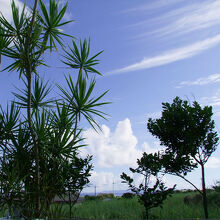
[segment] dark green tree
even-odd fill
[[[161,157],[165,173],[172,174],[182,178],[195,187],[202,195],[205,218],[208,218],[208,214],[207,199],[205,181],[205,164],[216,149],[219,139],[217,132],[214,130],[215,126],[214,120],[211,119],[213,114],[211,106],[206,106],[202,108],[196,101],[191,104],[187,101],[182,101],[179,97],[175,97],[172,104],[168,103],[162,103],[162,107],[163,109],[161,118],[157,119],[149,119],[147,126],[149,131],[160,140],[161,144],[166,147]],[[186,178],[186,175],[199,166],[201,167],[202,178],[202,191],[198,189],[195,185]]]
[[[124,173],[122,173],[121,178],[123,179],[122,183],[127,183],[131,191],[135,193],[138,196],[140,203],[144,205],[146,218],[149,219],[150,215],[149,214],[149,210],[153,208],[158,206],[162,207],[163,202],[168,196],[172,194],[175,188],[175,186],[172,187],[174,188],[167,188],[160,177],[158,176],[161,169],[162,169],[162,165],[159,161],[158,159],[159,155],[157,153],[153,154],[149,154],[143,153],[143,155],[141,159],[137,159],[137,162],[138,166],[136,169],[130,168],[130,171],[133,173],[139,174],[143,176],[143,182],[137,187],[134,183],[134,179]],[[155,184],[151,187],[150,187],[152,179],[152,176],[156,178]]]
[[[64,188],[65,186],[66,195],[68,195],[69,211],[69,217],[71,220],[72,216],[72,209],[73,207],[76,203],[82,190],[89,182],[89,177],[91,176],[90,172],[92,168],[91,162],[92,158],[91,156],[87,156],[86,158],[82,159],[83,158],[78,158],[70,162],[66,161],[64,167],[63,165],[64,171],[64,177],[66,174]],[[77,179],[74,177],[78,177]]]

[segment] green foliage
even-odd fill
[[[143,219],[143,214],[145,211],[144,207],[138,201],[136,197],[130,199],[125,199],[121,198],[120,200],[116,199],[107,202],[97,201],[87,201],[77,205],[75,208],[74,216],[75,218],[98,219],[138,219]],[[204,219],[203,208],[201,203],[196,205],[190,206],[184,204],[184,197],[188,196],[192,197],[199,193],[192,192],[190,193],[174,193],[171,198],[170,196],[164,201],[163,208],[158,207],[150,209],[150,215],[157,216],[157,219],[195,219],[197,218]],[[210,218],[214,219],[218,219],[220,214],[220,210],[217,206],[213,204],[209,204]]]
[[[72,41],[73,47],[69,47],[69,51],[65,50],[65,54],[63,57],[66,59],[62,62],[71,68],[76,69],[80,69],[80,73],[82,73],[83,70],[88,78],[88,72],[95,73],[96,73],[100,75],[102,74],[93,67],[99,63],[99,62],[100,61],[95,58],[103,52],[103,51],[100,52],[91,57],[89,57],[90,49],[90,39],[88,43],[87,44],[87,40],[84,40],[83,43],[80,41],[80,51],[77,46],[77,45],[74,40]]]
[[[103,193],[101,194],[96,195],[98,196],[85,195],[85,201],[90,201],[99,200],[110,199],[114,198],[114,194],[110,193]]]
[[[216,181],[214,185],[211,187],[213,188],[215,192],[220,193],[220,181]]]
[[[98,196],[95,196],[85,195],[84,199],[85,197],[85,201],[90,201],[99,199],[96,197]]]
[[[189,205],[189,206],[202,204],[202,198],[201,194],[197,194],[193,195],[188,195],[184,197],[184,203],[185,205]]]
[[[126,199],[130,199],[134,197],[135,195],[132,193],[126,192],[128,193],[123,193],[122,198]]]
[[[74,217],[77,218],[99,219],[140,219],[140,216],[143,210],[143,206],[138,203],[136,198],[132,199],[113,199],[107,202],[100,200],[90,201],[86,201],[76,206],[75,209]]]
[[[110,199],[114,198],[114,194],[112,193],[100,193],[102,194],[98,194],[97,197],[98,199],[102,200],[106,199]]]
[[[59,204],[53,204],[50,209],[48,217],[50,219],[63,219],[68,217],[68,214],[67,209],[65,209],[63,205]]]
[[[27,10],[25,4],[21,12],[13,0],[11,4],[13,19],[12,25],[7,21],[1,13],[0,18],[0,54],[11,59],[11,63],[3,70],[17,71],[24,84],[24,89],[17,88],[17,92],[13,93],[16,100],[5,109],[0,106],[0,185],[1,190],[0,207],[8,206],[11,215],[13,207],[18,209],[23,217],[27,219],[49,216],[49,210],[55,196],[63,197],[65,195],[69,195],[69,214],[71,219],[72,208],[82,190],[88,183],[92,167],[91,163],[92,157],[88,155],[84,158],[79,157],[79,148],[84,146],[81,135],[82,129],[80,123],[81,117],[85,117],[93,128],[99,126],[94,117],[105,118],[105,113],[98,108],[109,103],[100,101],[106,93],[94,97],[95,79],[90,80],[87,73],[101,74],[94,67],[98,62],[95,58],[102,52],[90,57],[90,42],[85,41],[78,46],[73,41],[73,48],[69,47],[70,51],[77,56],[77,66],[71,66],[70,53],[64,50],[64,56],[67,60],[66,65],[74,70],[78,69],[77,82],[72,81],[72,76],[66,77],[67,89],[58,86],[63,95],[56,100],[48,98],[52,88],[49,82],[44,83],[41,78],[37,66],[46,65],[43,55],[46,51],[56,49],[58,52],[58,44],[63,50],[64,46],[63,36],[73,37],[62,32],[61,28],[72,21],[62,21],[67,8],[67,4],[60,8],[59,1],[49,0],[49,8],[41,1],[35,0],[32,9]],[[55,208],[51,213],[63,212]],[[86,73],[84,77],[82,70]],[[21,108],[26,110],[26,115],[25,112]]]
[[[213,192],[209,193],[207,197],[208,201],[209,204],[213,206],[218,207],[220,206],[220,193],[218,192]]]
[[[147,220],[150,216],[149,215],[149,210],[153,208],[158,206],[162,207],[162,205],[165,199],[174,192],[175,186],[175,185],[171,188],[166,188],[160,177],[159,179],[158,174],[162,168],[162,166],[158,159],[159,155],[155,153],[156,154],[149,154],[143,153],[143,154],[142,158],[137,160],[138,167],[136,169],[130,168],[130,172],[140,174],[143,176],[144,185],[142,182],[137,188],[133,182],[135,181],[131,178],[131,177],[124,173],[122,173],[121,178],[122,178],[124,183],[127,183],[131,191],[135,193],[138,197],[140,202],[144,205],[145,209],[145,213]],[[153,175],[156,179],[156,180],[155,184],[151,187],[150,186],[150,182]]]
[[[96,98],[90,98],[91,95],[94,89],[96,83],[94,79],[91,81],[89,85],[87,85],[87,80],[79,71],[79,76],[76,84],[75,86],[71,76],[69,74],[69,78],[65,77],[68,87],[67,87],[69,91],[65,89],[58,85],[58,87],[61,91],[63,100],[68,104],[69,111],[71,115],[76,118],[76,120],[80,121],[82,116],[88,121],[91,126],[95,129],[95,126],[99,126],[97,122],[94,119],[93,115],[95,115],[104,119],[106,114],[96,108],[110,103],[108,102],[99,102],[102,97],[107,93],[107,91],[102,94]]]
[[[163,172],[175,175],[181,177],[193,186],[202,194],[205,217],[208,218],[207,200],[206,196],[205,175],[204,166],[214,151],[216,150],[219,140],[218,133],[214,130],[215,126],[214,120],[211,119],[213,114],[211,106],[206,106],[203,108],[195,101],[191,105],[186,101],[181,100],[179,97],[175,97],[172,104],[168,103],[162,103],[163,110],[162,113],[162,117],[158,119],[149,119],[147,125],[150,132],[160,140],[161,144],[167,148],[161,153],[160,159],[164,170]],[[202,172],[202,192],[192,183],[185,178],[186,175],[200,165]]]
[[[49,8],[49,12],[47,9],[45,5],[42,0],[39,1],[39,2],[42,14],[43,15],[38,14],[38,19],[44,31],[43,44],[42,46],[46,46],[46,43],[49,39],[49,47],[51,52],[54,47],[57,51],[57,47],[55,41],[56,41],[62,46],[64,46],[62,42],[62,38],[63,36],[67,36],[72,37],[62,32],[61,27],[71,22],[72,22],[72,20],[70,21],[62,22],[62,18],[64,17],[67,7],[67,3],[65,4],[63,8],[59,11],[59,2],[54,0],[50,0]]]
[[[35,112],[40,109],[37,108],[52,107],[52,104],[54,101],[50,99],[49,100],[45,100],[49,94],[52,89],[52,86],[48,84],[50,83],[47,81],[45,84],[42,79],[35,75],[34,79],[33,90],[31,97],[31,106],[33,110],[33,112]],[[12,92],[15,97],[16,97],[18,101],[14,102],[22,108],[27,108],[28,94],[28,87],[27,83],[23,80],[25,87],[25,89],[22,89],[22,90],[18,88],[17,89],[19,93]]]
[[[212,107],[206,106],[203,109],[197,102],[193,102],[192,106],[186,101],[181,100],[179,97],[175,97],[172,104],[166,103],[162,103],[162,107],[163,109],[161,118],[155,120],[150,118],[147,125],[150,132],[161,141],[161,145],[166,146],[164,158],[164,165],[167,172],[181,174],[185,175],[196,167],[201,163],[205,164],[211,155],[216,149],[219,140],[218,135],[214,130],[215,125],[213,120],[211,118],[213,114],[212,111]]]

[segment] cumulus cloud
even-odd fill
[[[175,87],[177,88],[181,88],[185,86],[189,86],[198,85],[200,86],[209,84],[216,83],[220,82],[220,74],[214,74],[210,75],[206,77],[202,77],[197,79],[193,81],[184,81],[180,82],[178,86]]]
[[[91,183],[91,187],[88,188],[84,191],[90,192],[94,191],[96,185],[97,191],[112,190],[114,186],[118,190],[120,189],[127,190],[127,184],[121,184],[120,174],[124,171],[130,167],[136,167],[136,163],[137,159],[141,157],[143,152],[152,153],[156,152],[161,149],[162,149],[158,142],[153,142],[151,147],[147,142],[144,142],[138,146],[138,141],[136,137],[133,132],[130,120],[127,118],[123,120],[118,122],[116,127],[112,132],[109,127],[105,125],[102,125],[102,132],[100,133],[95,132],[93,129],[88,129],[84,131],[83,135],[86,139],[87,147],[81,150],[81,156],[88,154],[93,155],[93,161],[95,169],[90,179]],[[144,179],[139,176],[134,176],[136,185],[140,183]],[[110,172],[106,168],[114,169],[114,171]],[[126,166],[125,170],[121,170],[122,166]]]
[[[9,0],[0,0],[0,10],[4,17],[10,22],[12,21],[11,6],[11,1]],[[22,1],[16,0],[15,1],[16,7],[17,5],[20,9],[23,8],[23,4]]]
[[[94,194],[98,194],[101,192],[108,191],[113,193],[113,191],[122,190],[127,190],[128,188],[127,184],[125,184],[121,183],[120,175],[117,175],[117,176],[111,172],[99,172],[93,171],[90,178],[90,183],[88,187],[83,190],[84,193],[88,192],[90,193],[94,192]]]
[[[105,125],[102,125],[102,133],[98,134],[93,129],[89,129],[84,132],[83,135],[86,139],[87,145],[88,143],[87,152],[93,155],[96,162],[98,166],[102,167],[127,166],[133,166],[136,164],[136,160],[142,156],[143,150],[149,153],[154,152],[158,150],[158,146],[154,147],[150,147],[150,145],[145,142],[140,146],[138,148],[138,141],[136,137],[133,133],[131,123],[127,117],[124,121],[119,121],[117,125],[115,131],[111,132],[110,128]],[[156,145],[154,142],[154,146]]]
[[[114,174],[110,172],[94,172],[96,171],[92,172],[91,179],[91,180],[93,183],[94,184],[98,186],[104,185],[108,185],[108,184],[112,183],[112,182],[114,178]]]
[[[130,121],[128,118],[123,121],[119,121],[116,128],[114,132],[111,132],[109,128],[105,125],[102,125],[102,133],[100,134],[96,133],[93,129],[89,129],[84,132],[83,136],[85,137],[88,144],[89,151],[98,161],[98,165],[105,167],[111,167],[117,165],[130,165],[134,164],[137,158],[141,156],[141,151],[137,149],[136,144],[137,146],[137,138],[133,134]]]
[[[205,39],[206,40],[199,41],[193,44],[175,49],[167,51],[160,55],[152,57],[145,58],[141,61],[125,67],[119,69],[113,70],[105,74],[107,75],[111,75],[120,74],[125,72],[129,72],[138,70],[147,69],[175,62],[181,60],[189,58],[197,55],[201,53],[205,50],[209,49],[215,46],[220,43],[220,34],[213,37]]]

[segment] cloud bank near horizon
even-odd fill
[[[88,192],[94,191],[91,189],[97,186],[99,191],[108,190],[112,190],[113,182],[117,184],[117,189],[127,189],[127,185],[121,184],[120,174],[123,172],[127,172],[128,167],[137,167],[136,160],[141,157],[143,152],[149,153],[153,153],[163,149],[158,142],[153,142],[150,144],[144,141],[142,144],[138,144],[138,138],[133,134],[132,125],[130,120],[131,119],[127,118],[123,120],[118,122],[116,128],[112,131],[107,125],[102,125],[103,133],[98,133],[90,128],[83,133],[83,137],[85,137],[88,145],[83,153],[84,155],[89,154],[93,154],[93,162],[96,169],[97,170],[93,171],[90,179],[92,186],[84,190]],[[220,167],[220,158],[212,156],[208,161],[205,168],[215,169]],[[183,188],[187,184],[184,182],[182,183],[178,178],[177,180],[179,184],[178,187]],[[171,186],[173,183],[168,175],[166,181]],[[136,181],[140,181],[139,177],[135,176]],[[117,174],[119,170],[121,173]]]

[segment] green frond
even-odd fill
[[[101,75],[101,73],[93,67],[99,63],[99,62],[100,61],[95,58],[103,52],[103,51],[100,52],[89,58],[90,48],[90,38],[88,42],[87,42],[86,38],[83,42],[80,40],[79,50],[78,48],[75,41],[73,39],[72,42],[72,47],[68,46],[69,51],[64,49],[65,54],[63,56],[64,60],[62,60],[62,62],[71,68],[76,69],[83,70],[87,77],[88,77],[88,72],[93,73],[97,73],[95,74]]]

